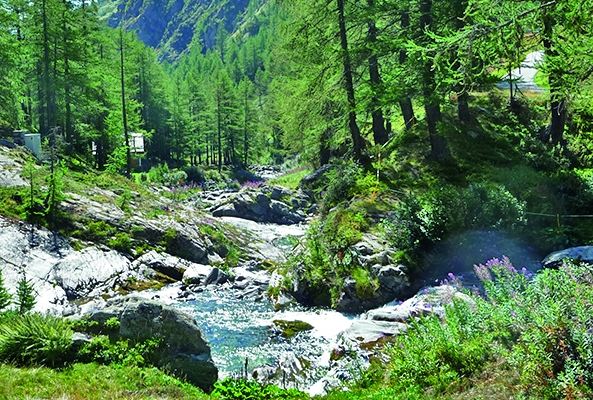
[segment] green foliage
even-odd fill
[[[160,243],[166,248],[170,248],[174,243],[178,233],[176,229],[169,227],[163,236]]]
[[[113,174],[119,174],[127,169],[127,146],[117,146],[111,154],[109,154],[106,166],[106,172]]]
[[[501,260],[493,259],[475,267],[477,276],[482,280],[484,287],[483,294],[473,291],[470,302],[452,297],[442,319],[434,316],[413,320],[406,334],[398,337],[388,351],[390,358],[386,380],[391,392],[399,398],[415,398],[415,394],[429,392],[435,398],[465,390],[479,383],[480,372],[496,363],[498,369],[517,370],[512,397],[549,399],[564,398],[588,398],[592,395],[590,383],[593,378],[590,362],[593,350],[590,328],[592,318],[588,310],[593,302],[593,268],[589,265],[565,261],[558,269],[543,271],[534,277],[524,269],[517,271],[506,257]],[[460,281],[453,276],[454,283],[459,285]]]
[[[82,332],[89,333],[96,332],[100,322],[96,321],[89,320],[88,316],[86,316],[81,318],[73,320],[69,319],[65,320],[69,325],[72,330],[76,332]]]
[[[356,267],[352,272],[352,277],[356,282],[355,288],[358,298],[363,299],[371,298],[379,287],[378,279],[372,277],[369,271],[360,267]]]
[[[116,317],[112,317],[108,319],[107,319],[104,324],[105,328],[106,328],[113,331],[115,330],[119,330],[121,323]]]
[[[132,200],[132,195],[129,189],[130,188],[125,187],[123,192],[120,196],[118,200],[119,204],[118,205],[121,210],[126,213],[128,213],[131,211],[130,207],[130,203]]]
[[[351,191],[355,186],[362,170],[357,164],[350,162],[339,164],[328,172],[326,178],[328,182],[326,189],[321,191],[321,209],[324,214],[327,214],[331,208],[341,203],[350,198]]]
[[[285,173],[278,177],[273,179],[269,180],[269,185],[278,185],[286,187],[294,190],[298,187],[300,182],[305,176],[309,174],[313,171],[306,167],[302,167]]]
[[[72,233],[73,236],[86,240],[100,243],[104,243],[107,239],[113,236],[116,232],[116,228],[115,228],[103,221],[95,221],[86,223],[86,229],[82,231],[81,230],[77,230]]]
[[[240,248],[235,241],[235,235],[230,231],[228,227],[218,227],[213,225],[213,221],[206,220],[204,224],[201,224],[199,228],[201,234],[209,237],[215,244],[224,246],[226,249],[226,254],[224,258],[225,262],[224,268],[237,266],[241,255]]]
[[[52,367],[62,366],[73,359],[71,348],[72,344],[71,339],[72,331],[66,322],[62,319],[47,315],[33,314],[17,315],[0,323],[0,359],[6,362],[13,362],[19,365],[44,365]]]
[[[170,171],[168,165],[169,164],[163,163],[162,164],[158,164],[157,166],[151,168],[147,174],[148,178],[149,181],[153,183],[163,183],[164,179],[164,175],[169,173]]]
[[[188,183],[189,182],[193,182],[195,184],[199,184],[203,183],[205,179],[204,172],[200,167],[192,165],[183,169],[186,174]]]
[[[27,313],[33,309],[35,305],[36,301],[34,294],[35,292],[34,288],[31,282],[27,279],[24,271],[23,271],[17,285],[16,298],[15,303],[16,303],[19,314],[23,315]]]
[[[226,400],[280,400],[303,399],[308,399],[308,395],[295,389],[282,389],[275,386],[271,386],[263,385],[253,380],[235,379],[228,377],[214,384],[214,390],[212,394]]]
[[[178,171],[174,171],[168,172],[163,174],[162,179],[162,183],[170,187],[175,187],[183,184],[187,178],[187,174],[185,171],[179,170]]]
[[[358,256],[356,250],[350,246],[360,241],[363,231],[368,227],[368,222],[363,214],[339,207],[329,213],[324,223],[311,223],[304,240],[304,246],[301,252],[295,253],[288,263],[289,269],[298,270],[298,274],[302,274],[301,278],[306,278],[308,282],[314,286],[313,291],[319,292],[319,299],[321,303],[335,303],[340,296],[345,279],[356,273],[357,289],[365,298],[371,296],[378,286],[369,273],[358,265]]]
[[[117,232],[114,238],[108,241],[108,245],[113,248],[119,251],[123,252],[130,253],[132,248],[132,241],[129,234],[126,232]]]
[[[12,300],[12,296],[7,290],[5,287],[4,280],[2,274],[2,269],[0,269],[0,312],[1,312],[5,309],[11,304]]]
[[[150,366],[155,362],[160,348],[163,344],[162,338],[153,338],[143,341],[135,342],[125,339],[120,339],[113,343],[108,336],[104,335],[94,336],[91,342],[83,345],[78,351],[77,358],[82,361],[87,362],[95,362],[107,365],[112,364],[126,366]],[[114,323],[110,323],[112,330]]]
[[[388,217],[381,222],[387,239],[396,248],[406,252],[413,258],[423,246],[436,242],[451,234],[467,229],[481,229],[485,228],[504,229],[514,229],[519,228],[525,224],[525,205],[502,186],[494,184],[472,184],[467,188],[461,189],[451,186],[438,186],[416,196],[411,195],[404,198],[397,210],[389,213]]]
[[[346,250],[350,246],[360,241],[362,234],[368,227],[368,222],[361,212],[356,213],[348,209],[338,207],[329,214],[324,222],[322,231],[324,236],[324,240],[327,250],[331,253],[335,253]]]

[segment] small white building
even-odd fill
[[[23,135],[24,137],[25,146],[34,153],[37,158],[40,159],[42,158],[41,139],[41,135],[38,133],[28,133]]]

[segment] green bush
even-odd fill
[[[376,278],[372,278],[369,271],[360,267],[356,267],[352,272],[352,276],[356,283],[356,292],[358,297],[362,299],[371,298],[379,287],[379,284]]]
[[[24,271],[21,272],[21,277],[18,282],[17,286],[16,297],[15,303],[16,303],[18,312],[22,315],[27,313],[31,311],[34,307],[36,303],[36,299],[34,295],[35,291],[33,286],[31,282],[27,279]]]
[[[158,357],[159,350],[163,344],[162,338],[154,338],[138,342],[122,339],[112,342],[108,336],[104,335],[100,335],[93,338],[91,342],[84,345],[79,349],[77,356],[80,361],[87,362],[95,362],[107,365],[112,364],[129,366],[133,365],[138,366],[152,366]]]
[[[362,170],[357,164],[350,162],[346,163],[338,164],[327,173],[325,178],[328,182],[326,189],[321,191],[321,210],[324,214],[328,213],[331,208],[341,203],[350,198],[350,192],[355,186]]]
[[[147,174],[149,181],[153,183],[164,183],[164,178],[163,180],[164,175],[170,172],[167,164],[163,163],[151,168]]]
[[[204,172],[200,167],[194,166],[190,166],[183,169],[186,174],[188,183],[192,182],[195,184],[199,184],[203,183],[205,179]]]
[[[418,254],[419,250],[426,245],[437,242],[447,236],[466,229],[515,229],[525,225],[525,203],[520,201],[502,186],[495,184],[476,184],[462,189],[451,186],[442,186],[434,188],[416,196],[412,195],[404,198],[398,209],[388,214],[381,224],[387,239],[393,247],[406,252],[413,257]]]
[[[362,213],[355,213],[350,210],[339,207],[328,215],[323,226],[324,241],[329,252],[334,253],[341,251],[358,242],[362,238],[362,234],[368,227],[368,223]]]
[[[592,398],[593,368],[591,362],[593,358],[593,316],[590,311],[593,304],[593,266],[566,261],[556,270],[546,269],[534,277],[525,269],[517,271],[506,256],[502,260],[494,259],[475,267],[477,276],[483,281],[484,289],[482,293],[472,292],[473,306],[452,297],[452,305],[446,306],[443,318],[434,316],[413,320],[406,334],[398,337],[388,351],[390,358],[388,378],[389,384],[398,395],[430,392],[434,398],[461,390],[471,385],[485,368],[497,364],[496,368],[517,371],[513,397],[547,399],[572,398]]]
[[[219,396],[226,400],[279,400],[302,399],[309,399],[308,395],[295,389],[281,389],[276,386],[264,385],[252,380],[238,379],[228,377],[223,380],[215,383],[214,387],[213,396]]]
[[[90,222],[86,225],[86,230],[77,230],[72,233],[72,235],[81,239],[100,243],[105,242],[106,239],[112,236],[116,233],[116,228],[110,225],[103,221],[96,221]]]
[[[130,253],[132,246],[132,241],[129,234],[125,232],[116,232],[114,239],[109,240],[108,245],[113,248],[121,252]]]
[[[313,285],[312,290],[325,299],[321,303],[335,303],[341,294],[345,279],[351,276],[355,268],[359,267],[357,253],[351,246],[359,241],[362,237],[362,232],[369,226],[364,215],[339,207],[330,213],[323,224],[319,222],[311,223],[305,237],[303,251],[293,256],[289,261],[289,265],[294,269],[304,268],[301,277],[307,280],[309,285]],[[371,296],[376,286],[371,284],[369,272],[360,270],[357,281],[363,297]]]
[[[187,175],[184,171],[180,170],[175,170],[177,171],[173,171],[163,174],[162,181],[163,184],[170,187],[175,187],[184,184],[186,179],[187,179]]]
[[[73,332],[63,319],[39,314],[28,314],[26,315],[14,315],[11,319],[3,320],[0,326],[0,359],[6,362],[13,362],[19,365],[43,365],[53,367],[63,366],[74,359],[71,350],[72,344],[71,339]]]

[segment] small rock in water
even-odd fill
[[[303,321],[296,320],[292,321],[280,320],[274,320],[273,322],[277,330],[281,336],[285,338],[289,338],[293,337],[296,333],[301,332],[312,330],[314,327],[308,323]]]

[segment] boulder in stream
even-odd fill
[[[578,247],[574,247],[554,252],[545,257],[545,258],[542,262],[543,268],[553,268],[557,267],[562,264],[564,259],[569,259],[588,263],[593,265],[593,246],[580,246]]]

